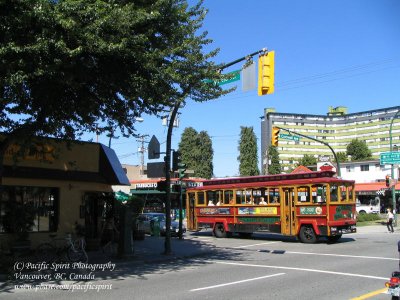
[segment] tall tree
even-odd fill
[[[315,165],[317,164],[317,160],[314,156],[306,154],[298,161],[297,166],[301,166],[299,165],[306,166]]]
[[[257,146],[257,139],[252,127],[243,127],[242,125],[241,130],[240,139],[238,147],[239,153],[238,159],[239,163],[239,172],[241,176],[248,176],[259,175],[258,161]]]
[[[281,172],[281,166],[279,160],[279,153],[277,149],[278,148],[271,145],[268,149],[268,158],[269,162],[268,167],[268,174],[272,174],[270,175],[276,174],[280,174]]]
[[[346,162],[347,160],[347,153],[345,152],[338,152],[337,154],[337,158],[339,162]]]
[[[347,146],[346,151],[347,149],[347,155],[351,156],[351,161],[356,161],[370,159],[372,156],[371,149],[370,151],[365,141],[361,141],[357,139],[353,139]]]
[[[187,127],[182,134],[180,143],[179,144],[179,150],[181,153],[182,161],[187,164],[187,168],[193,170],[195,177],[207,178],[211,178],[213,175],[213,162],[212,164],[213,156],[212,141],[207,132],[203,131],[199,133],[191,127]]]
[[[118,129],[125,136],[135,135],[135,119],[143,113],[158,114],[166,107],[172,107],[175,103],[189,98],[195,101],[205,101],[219,97],[225,91],[205,79],[218,80],[223,76],[214,71],[219,67],[209,60],[219,51],[204,52],[205,46],[211,43],[205,32],[201,33],[201,26],[206,14],[201,2],[190,8],[185,0],[114,1],[110,0],[36,0],[24,1],[2,0],[0,4],[0,130],[8,133],[9,140],[3,142],[3,149],[10,141],[10,137],[24,139],[37,135],[74,139],[89,131],[112,132]]]
[[[195,173],[198,177],[210,179],[213,175],[213,154],[212,141],[210,137],[206,131],[201,131],[198,135],[197,144],[198,142],[198,154],[199,154],[197,167]]]

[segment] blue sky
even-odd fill
[[[172,141],[173,148],[177,148],[183,130],[187,127],[192,127],[198,131],[206,131],[212,138],[214,153],[214,174],[218,177],[238,175],[238,144],[241,126],[253,126],[260,147],[261,138],[261,117],[265,108],[273,107],[278,112],[316,114],[327,114],[329,106],[346,106],[350,113],[400,105],[400,0],[338,0],[332,1],[306,0],[302,1],[288,0],[250,0],[244,1],[222,0],[205,0],[203,6],[209,9],[203,28],[214,42],[207,50],[220,48],[220,52],[214,60],[219,63],[227,63],[266,47],[275,51],[275,94],[257,97],[257,90],[242,92],[241,81],[229,86],[238,86],[236,91],[219,99],[205,103],[195,103],[189,100],[185,108],[180,111],[180,127],[174,129]],[[120,138],[112,141],[112,147],[122,163],[140,165],[139,143],[136,138],[124,139]],[[156,135],[161,144],[162,151],[165,151],[166,129],[156,117],[143,116],[144,121],[137,126],[138,134]],[[240,69],[243,64],[238,64],[226,70],[227,72]],[[107,136],[100,136],[99,141],[108,145]],[[146,152],[145,163],[148,161]]]

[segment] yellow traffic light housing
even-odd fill
[[[272,130],[271,141],[271,145],[276,147],[277,145],[278,147],[278,142],[280,129],[277,127],[273,127]]]
[[[258,64],[258,94],[259,96],[268,94],[272,94],[274,91],[274,51],[270,51],[272,52],[267,52],[259,57]]]

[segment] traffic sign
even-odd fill
[[[297,141],[297,143],[300,139],[300,137],[288,134],[279,134],[279,138],[282,138],[283,139]]]
[[[400,152],[384,152],[380,154],[380,163],[381,165],[390,164],[400,164]]]
[[[230,83],[237,81],[239,81],[241,78],[240,74],[240,70],[237,70],[223,75],[229,75],[230,78],[224,79],[220,81],[215,81],[210,80],[208,79],[204,81],[206,82],[215,82],[213,83],[220,86],[222,85]]]

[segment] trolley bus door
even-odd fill
[[[188,196],[187,203],[187,210],[188,208],[187,215],[187,228],[193,230],[197,230],[197,223],[195,219],[195,193],[188,193],[187,196]]]
[[[281,204],[281,233],[285,235],[291,235],[296,234],[295,217],[294,193],[294,188],[283,188],[283,198]]]

